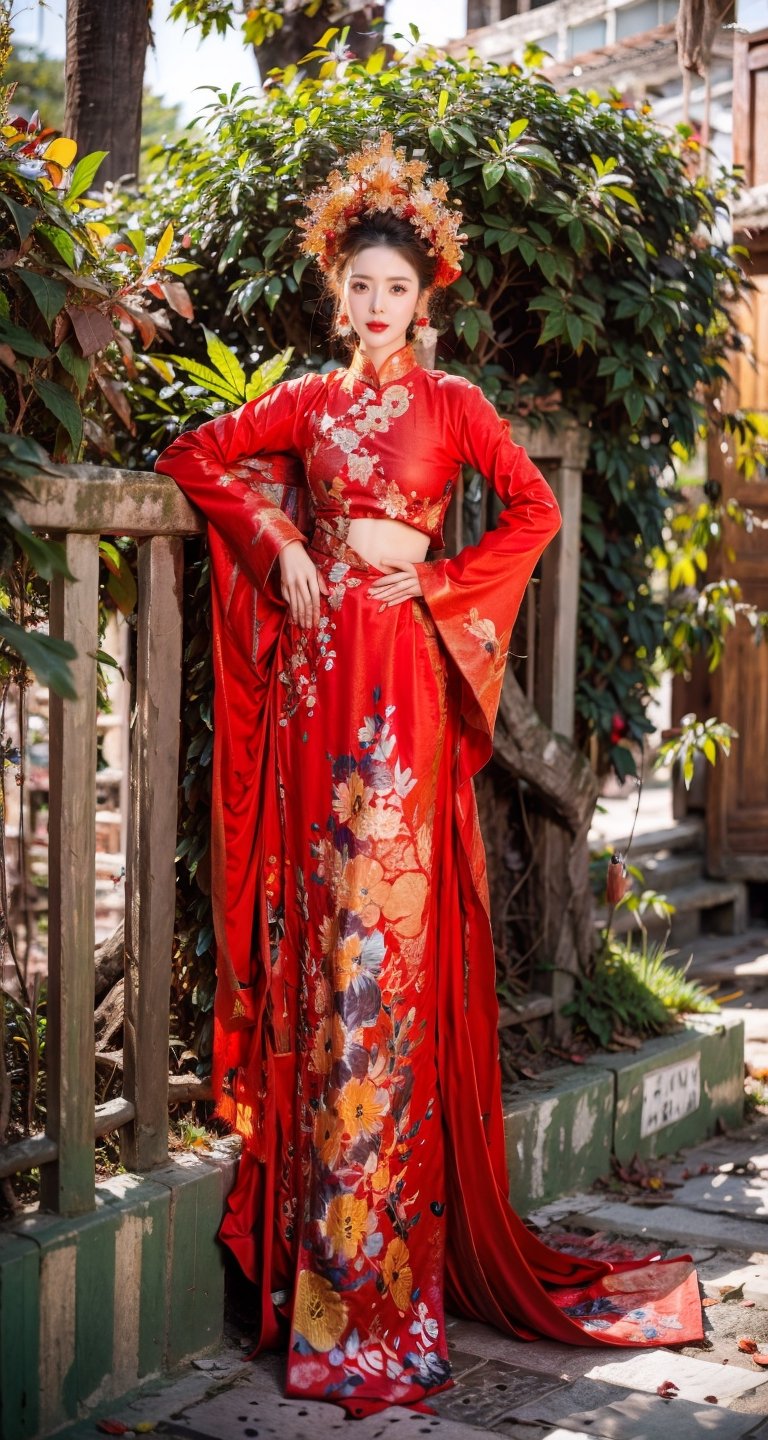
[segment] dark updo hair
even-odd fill
[[[391,247],[401,252],[417,274],[420,292],[434,284],[437,267],[437,257],[429,254],[426,245],[409,221],[396,214],[392,209],[365,213],[356,223],[351,223],[340,244],[330,276],[334,308],[334,322],[342,310],[341,279],[346,266],[364,249],[378,245]],[[409,339],[413,338],[412,323],[407,333]]]
[[[437,257],[429,254],[426,245],[409,221],[398,216],[392,209],[365,213],[357,223],[351,223],[339,246],[334,272],[334,277],[338,283],[347,264],[363,249],[378,245],[385,245],[401,251],[418,276],[420,290],[433,286],[437,267]]]

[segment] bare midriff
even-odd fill
[[[346,539],[349,546],[370,563],[381,569],[381,563],[391,564],[401,559],[415,563],[425,559],[430,543],[427,535],[404,522],[388,518],[358,517],[350,520]]]

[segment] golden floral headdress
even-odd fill
[[[384,132],[379,141],[367,143],[345,160],[346,175],[335,169],[329,173],[327,182],[312,193],[307,204],[307,216],[297,223],[306,232],[299,249],[315,256],[322,271],[329,271],[337,259],[342,242],[348,231],[365,214],[390,210],[409,222],[437,260],[435,286],[446,287],[461,274],[462,243],[467,237],[459,232],[462,214],[446,206],[447,188],[446,181],[425,179],[427,163],[416,159],[407,160],[404,147],[393,148],[392,133]]]

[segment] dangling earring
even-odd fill
[[[352,330],[352,325],[346,312],[343,311],[337,315],[334,328],[337,335],[345,337],[351,334]]]
[[[438,338],[438,332],[431,324],[427,315],[422,315],[414,320],[414,344],[418,345],[424,352],[434,352]]]

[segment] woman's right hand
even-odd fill
[[[278,557],[281,575],[280,587],[282,595],[289,607],[292,621],[304,627],[318,626],[320,618],[320,596],[330,594],[330,589],[324,576],[310,558],[303,543],[297,540],[290,540],[280,551]]]

